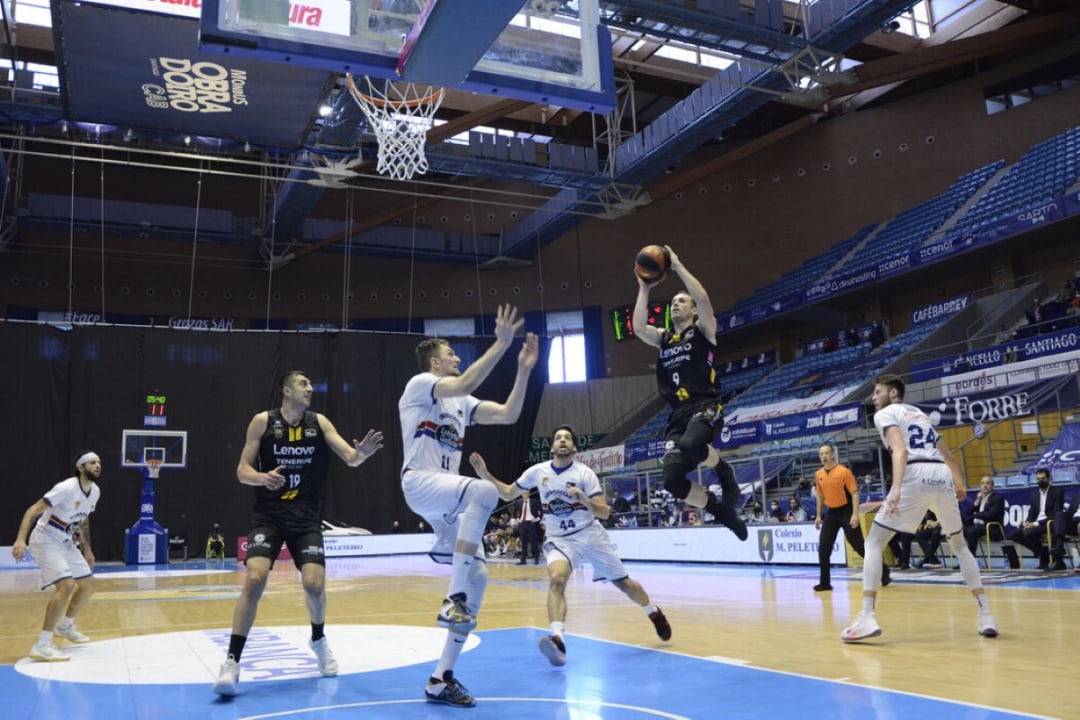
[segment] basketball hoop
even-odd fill
[[[158,479],[162,463],[162,460],[158,459],[148,459],[146,462],[146,466],[148,477],[152,479]]]
[[[427,134],[433,124],[434,115],[444,98],[445,89],[405,82],[387,82],[383,85],[375,85],[370,77],[364,76],[366,88],[361,91],[351,74],[346,74],[345,79],[348,90],[363,112],[378,140],[377,172],[395,179],[408,180],[416,174],[425,174],[428,169],[425,148]]]

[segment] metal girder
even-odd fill
[[[802,37],[756,23],[747,15],[731,17],[700,9],[703,3],[686,0],[601,0],[601,20],[605,25],[633,32],[645,32],[654,36],[681,42],[685,42],[766,62],[780,62],[805,47],[806,43]]]

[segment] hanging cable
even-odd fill
[[[105,322],[106,305],[105,300],[105,191],[104,185],[105,179],[104,148],[102,145],[101,150],[100,185],[100,275],[101,317],[102,322]]]
[[[70,184],[69,231],[69,251],[68,255],[69,265],[69,269],[67,287],[68,297],[67,310],[69,319],[73,316],[74,311],[73,306],[73,259],[75,210],[74,212],[75,198],[75,169],[76,165],[75,152],[75,148],[72,147],[71,157],[72,161],[70,173],[71,177]]]
[[[345,330],[348,326],[348,313],[351,264],[351,254],[353,219],[354,205],[354,191],[351,187],[347,190],[346,199],[346,227],[345,250],[345,259],[343,263],[342,315],[341,326]]]
[[[410,256],[409,294],[408,311],[408,318],[407,333],[412,331],[413,302],[414,288],[415,265],[416,243],[416,230],[418,207],[418,199],[414,197],[413,215],[412,222],[412,238]]]
[[[579,307],[584,318],[584,283],[582,271],[582,260],[581,249],[580,226],[575,231],[575,237],[577,260],[579,295]],[[588,373],[588,360],[587,355],[590,342],[583,343],[586,355],[585,382],[589,432],[595,432],[593,417],[593,405],[591,397],[591,385]],[[602,347],[602,338],[596,338],[597,343]],[[563,348],[564,358],[566,350],[564,339]]]
[[[480,275],[480,265],[476,219],[476,211],[473,193],[473,189],[470,185],[469,192],[469,198],[470,214],[474,254],[474,266],[476,277],[478,308],[481,321],[481,336],[484,331],[483,318],[483,296]]]
[[[276,228],[277,188],[275,184],[272,189],[272,200],[271,207],[272,213],[270,223],[270,245],[268,257],[268,273],[267,296],[265,322],[266,328],[270,329],[270,320],[272,289],[272,282],[274,267],[274,257]]]
[[[200,213],[201,209],[201,200],[203,177],[200,171],[197,182],[197,192],[195,214],[195,223],[192,247],[189,286],[189,298],[187,316],[187,321],[191,320],[192,314],[194,291],[194,285]],[[199,164],[201,170],[202,164],[201,159]]]

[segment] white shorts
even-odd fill
[[[81,579],[92,575],[91,569],[71,538],[61,540],[35,528],[30,537],[30,551],[39,568],[41,579],[41,588],[45,589],[66,578]]]
[[[915,463],[907,466],[901,489],[901,497],[897,513],[889,516],[879,512],[874,522],[884,528],[898,532],[914,533],[920,524],[927,510],[932,510],[940,523],[943,535],[947,537],[962,531],[962,522],[951,473],[945,463]]]
[[[451,564],[457,537],[458,526],[457,522],[458,514],[464,509],[462,500],[466,487],[472,482],[487,482],[475,478],[431,471],[409,470],[403,475],[402,488],[407,504],[413,511],[424,518],[435,534],[435,540],[429,554],[436,563]],[[485,560],[483,544],[479,543],[475,557]]]
[[[544,544],[545,557],[548,564],[563,559],[569,562],[571,569],[580,567],[583,562],[589,562],[593,568],[593,581],[617,581],[628,577],[628,573],[617,553],[606,530],[595,520],[592,524],[570,535],[553,537],[549,536]]]

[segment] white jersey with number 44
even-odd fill
[[[595,522],[595,515],[590,506],[569,490],[574,487],[580,488],[589,499],[604,493],[593,469],[576,461],[564,468],[557,468],[549,461],[530,466],[516,482],[517,487],[523,490],[538,488],[542,505],[544,526],[547,536],[570,536]]]
[[[917,407],[906,403],[893,403],[875,413],[874,422],[884,443],[888,447],[886,432],[889,427],[896,427],[900,429],[908,452],[908,460],[927,460],[941,462],[945,460],[936,447],[940,437],[927,414]]]

